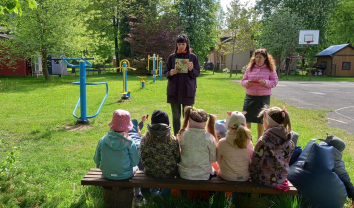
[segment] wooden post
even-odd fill
[[[133,205],[133,199],[134,195],[133,188],[131,187],[112,187],[112,190],[106,189],[105,187],[104,192],[104,196],[105,206],[109,208],[131,208]]]

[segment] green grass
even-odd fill
[[[18,155],[8,162],[6,174],[0,177],[0,208],[5,207],[103,207],[102,191],[97,187],[84,187],[80,185],[80,181],[90,168],[95,167],[93,156],[98,140],[107,133],[109,129],[108,125],[114,110],[119,108],[129,110],[134,118],[140,119],[142,115],[151,114],[156,108],[168,112],[171,118],[170,105],[166,103],[166,92],[167,80],[158,78],[154,84],[150,76],[145,90],[140,88],[140,80],[134,75],[128,76],[128,89],[133,91],[129,102],[116,102],[121,96],[120,92],[123,90],[122,75],[113,73],[98,75],[87,75],[87,82],[109,82],[109,94],[98,116],[90,120],[90,128],[83,131],[67,131],[64,126],[75,125],[76,119],[71,115],[79,96],[79,86],[71,83],[77,81],[79,77],[67,76],[61,77],[53,76],[51,82],[44,81],[44,77],[0,77],[0,104],[1,108],[0,121],[0,164],[9,155],[18,148]],[[230,79],[229,74],[207,72],[202,72],[197,82],[198,86],[195,107],[204,109],[209,113],[214,114],[220,119],[226,118],[226,111],[235,110],[242,110],[245,91],[241,85],[233,80],[242,78],[242,74],[234,75]],[[350,175],[354,179],[354,136],[343,130],[330,127],[326,124],[329,111],[309,109],[302,109],[286,105],[292,120],[293,130],[300,134],[299,143],[303,148],[311,138],[324,138],[327,132],[343,139],[347,144],[344,160]],[[105,85],[87,86],[87,100],[88,116],[95,114],[105,94]],[[271,105],[284,106],[284,102],[272,98]],[[251,134],[256,138],[257,133],[254,127]],[[80,108],[75,114],[80,116]]]
[[[286,81],[345,81],[354,82],[354,77],[343,77],[335,76],[337,77],[325,76],[306,75],[304,74],[305,75],[298,74],[300,75],[295,75],[293,74],[286,76],[286,74],[281,74],[283,75],[279,76],[279,80]],[[300,72],[301,74],[301,71]]]

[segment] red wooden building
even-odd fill
[[[11,61],[11,57],[7,55],[6,54],[6,49],[2,48],[0,48],[0,57],[2,61],[1,60],[0,67],[0,76],[28,76],[32,74],[31,68],[30,64],[27,64],[27,62],[25,58],[21,59],[13,60],[17,63],[8,68],[7,64]],[[0,39],[10,39],[10,36],[8,31],[3,28],[0,27]]]

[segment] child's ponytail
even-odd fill
[[[287,130],[287,136],[291,131],[291,126],[290,117],[284,106],[283,105],[283,109],[282,109],[278,107],[274,107],[264,106],[258,116],[258,117],[265,116],[265,115],[270,117],[275,123],[272,125],[273,124],[268,121],[268,123],[271,127],[275,127],[276,125],[280,126],[280,125]],[[267,119],[266,116],[265,119]]]
[[[234,145],[241,149],[246,149],[247,147],[247,146],[251,140],[251,130],[247,128],[247,127],[240,123],[235,131],[236,131],[236,136],[234,140]]]
[[[208,118],[206,131],[213,135],[215,139],[216,143],[218,143],[218,138],[215,132],[215,127],[216,117],[214,115],[208,114],[209,120]]]
[[[177,137],[181,138],[181,135],[185,130],[187,128],[190,116],[190,112],[192,108],[193,110],[193,107],[191,106],[186,106],[184,109],[184,118],[182,127],[179,131],[177,135]]]
[[[288,113],[285,108],[285,106],[283,106],[283,110],[281,111],[282,113],[283,123],[282,121],[282,126],[287,129],[287,133],[288,135],[291,131],[291,124],[290,117]]]

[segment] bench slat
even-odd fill
[[[243,182],[238,182],[228,181],[224,180],[218,176],[207,181],[199,181],[187,180],[179,178],[180,177],[170,179],[156,178],[151,178],[145,175],[142,171],[138,171],[135,176],[127,180],[119,181],[109,180],[104,177],[101,172],[99,168],[91,168],[89,172],[84,177],[81,181],[82,185],[108,186],[117,187],[131,187],[154,188],[181,189],[188,190],[220,191],[232,192],[251,193],[274,194],[280,194],[297,195],[297,190],[293,185],[289,183],[290,190],[286,192],[280,192],[272,188],[265,186],[259,184],[254,182],[249,181]]]

